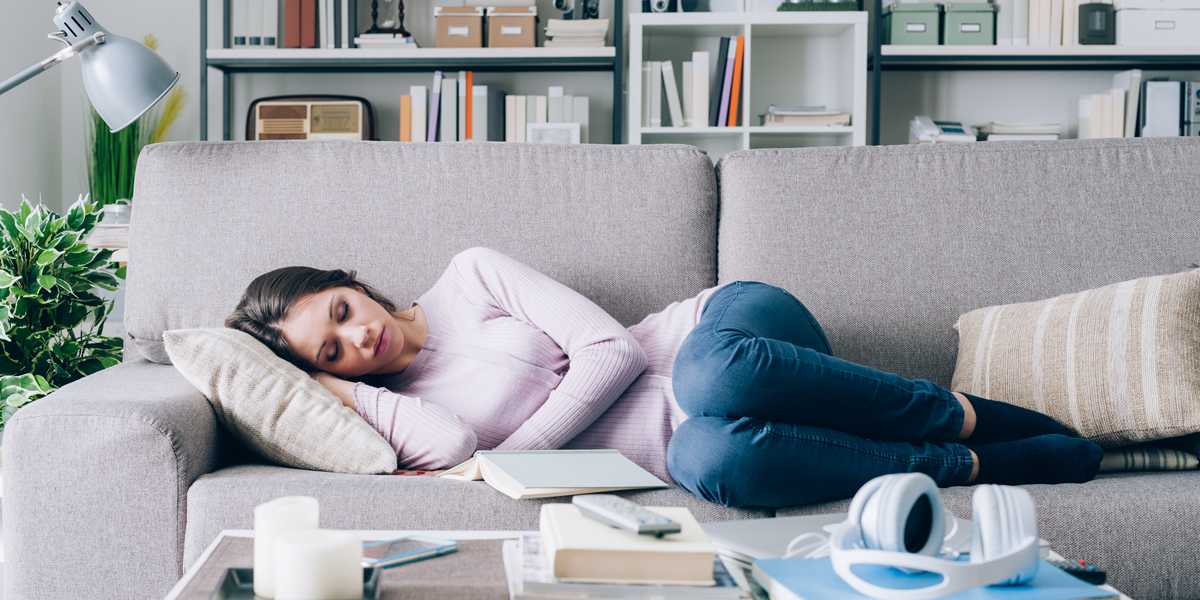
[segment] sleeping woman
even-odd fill
[[[835,358],[821,327],[801,302],[782,288],[754,282],[731,282],[675,303],[626,329],[591,300],[500,252],[475,247],[457,255],[433,287],[403,311],[349,271],[286,267],[254,279],[226,325],[249,333],[315,378],[391,442],[404,469],[438,469],[463,461],[476,450],[616,449],[649,471],[708,500],[730,506],[790,506],[850,497],[868,480],[887,473],[924,472],[942,486],[1090,481],[1098,469],[1102,450],[1044,414],[949,390],[924,380],[911,380]]]

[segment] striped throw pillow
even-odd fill
[[[1112,449],[1105,452],[1099,468],[1099,472],[1153,471],[1194,470],[1200,467],[1200,458],[1192,454],[1175,449],[1152,447],[1132,447]]]
[[[1143,278],[1036,302],[987,307],[962,315],[954,327],[959,332],[959,351],[951,388],[1028,408],[1048,415],[1103,446],[1112,447],[1200,432],[1200,269],[1172,275]]]

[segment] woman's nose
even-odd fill
[[[357,347],[365,347],[369,337],[369,332],[366,326],[359,326],[354,333],[354,342]]]

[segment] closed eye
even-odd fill
[[[340,307],[340,314],[337,318],[337,322],[342,323],[348,318],[349,308],[348,301],[342,300]],[[340,357],[340,346],[335,342],[333,346],[333,354],[326,358],[327,362],[334,362]]]

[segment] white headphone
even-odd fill
[[[847,520],[837,527],[830,538],[830,554],[835,572],[860,593],[882,600],[927,600],[981,585],[1016,585],[1029,582],[1036,574],[1038,562],[1036,514],[1032,497],[1022,488],[980,484],[973,494],[973,522],[970,562],[957,562],[942,552],[941,546],[946,526],[946,515],[937,486],[930,476],[920,473],[882,475],[866,483],[857,493],[851,503]],[[851,570],[852,565],[881,565],[897,568],[906,572],[925,571],[942,575],[939,584],[914,589],[889,588],[867,582]]]

